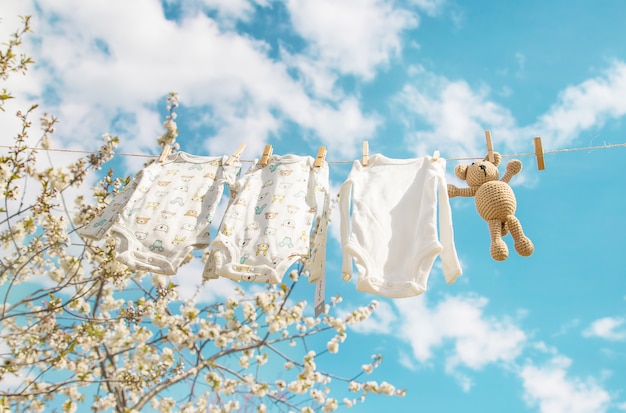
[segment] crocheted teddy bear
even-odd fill
[[[467,197],[475,196],[475,202],[478,213],[488,223],[491,236],[491,243],[490,252],[493,259],[499,261],[505,260],[508,256],[508,247],[501,238],[509,232],[514,240],[514,248],[522,256],[530,256],[534,250],[534,246],[530,239],[524,235],[521,224],[514,214],[516,209],[516,199],[512,189],[508,183],[513,176],[521,171],[522,163],[518,160],[512,160],[507,163],[506,172],[500,181],[498,179],[499,173],[497,168],[502,158],[499,153],[494,152],[494,163],[490,162],[486,156],[483,161],[475,162],[470,165],[458,165],[455,169],[455,175],[459,178],[466,181],[469,186],[468,188],[458,188],[452,184],[448,184],[448,194],[450,198],[458,196]]]

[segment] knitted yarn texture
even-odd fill
[[[458,188],[452,184],[448,184],[448,194],[450,198],[458,196],[475,198],[475,204],[479,215],[488,223],[491,239],[490,254],[494,260],[502,261],[508,258],[508,248],[502,237],[510,232],[514,242],[514,247],[520,256],[530,256],[534,250],[533,242],[524,233],[520,222],[515,216],[517,202],[513,191],[508,183],[513,176],[521,171],[522,163],[518,160],[512,160],[507,163],[505,175],[498,181],[499,172],[497,168],[502,158],[499,153],[494,152],[494,161],[490,162],[486,157],[481,161],[466,165],[458,165],[455,169],[455,174],[458,178],[466,181],[469,186],[468,188]]]

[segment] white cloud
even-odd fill
[[[166,0],[167,4],[179,6],[185,9],[182,11],[187,14],[195,14],[198,10],[215,11],[228,23],[232,23],[237,20],[248,21],[254,13],[254,5],[267,6],[267,2],[263,0],[186,0],[180,3],[175,0]]]
[[[484,141],[484,130],[489,128],[498,142],[500,151],[504,149],[504,145],[513,141],[516,128],[514,118],[510,111],[489,99],[489,88],[483,87],[476,91],[466,82],[462,80],[454,81],[426,72],[421,68],[415,66],[412,70],[416,80],[411,84],[406,84],[394,101],[402,113],[408,131],[408,147],[418,154],[429,153],[434,149],[446,149],[441,155],[458,157],[479,156],[486,151]],[[419,128],[416,120],[421,124],[427,124],[428,128]]]
[[[335,100],[339,100],[343,95],[340,89],[336,87],[336,83],[339,77],[335,72],[331,70],[321,61],[312,57],[299,54],[291,54],[285,49],[281,47],[281,56],[287,65],[298,70],[303,85],[308,92],[319,98]]]
[[[14,373],[6,373],[2,375],[2,380],[0,380],[0,391],[5,392],[13,392],[21,388],[27,380],[32,380],[35,376],[26,369],[19,369]],[[6,343],[4,339],[0,339],[0,362],[4,364],[9,362],[13,358],[10,347]]]
[[[571,364],[571,360],[562,356],[555,356],[548,364],[538,367],[532,364],[525,365],[520,373],[524,388],[524,399],[530,407],[538,407],[541,413],[601,413],[607,410],[611,399],[609,394],[592,379],[582,380],[576,377],[567,377],[567,369]]]
[[[373,77],[378,66],[386,64],[400,52],[402,46],[401,31],[417,26],[418,22],[417,16],[407,10],[395,8],[392,3],[382,0],[288,0],[287,5],[295,30],[305,39],[311,42],[309,53],[329,67],[334,68],[345,74],[354,74],[369,80]]]
[[[10,393],[15,392],[26,383],[27,379],[31,380],[35,377],[26,373],[19,372],[18,374],[8,373],[4,374],[0,383],[0,391]]]
[[[177,292],[181,301],[188,300],[195,297],[199,303],[208,303],[217,302],[236,295],[236,290],[238,283],[226,278],[220,278],[203,283],[202,274],[204,268],[204,264],[200,258],[195,257],[192,261],[180,268],[176,275],[172,277],[172,281],[177,285]]]
[[[379,306],[369,319],[354,329],[357,333],[368,334],[377,333],[392,334],[396,339],[406,342],[410,345],[412,352],[408,354],[400,350],[399,363],[409,370],[414,370],[422,365],[429,365],[440,350],[443,354],[445,372],[454,378],[465,392],[469,391],[474,383],[471,375],[467,374],[467,370],[480,370],[490,364],[497,364],[507,368],[514,367],[517,359],[526,347],[539,346],[542,352],[550,352],[544,343],[529,342],[526,333],[518,327],[511,318],[486,316],[483,311],[489,301],[485,298],[473,295],[465,296],[448,296],[433,306],[428,305],[425,295],[392,301],[393,307],[385,301],[379,302]]]
[[[422,364],[428,364],[434,357],[439,347],[444,354],[445,371],[455,379],[464,391],[469,391],[473,384],[473,379],[464,369],[479,370],[490,364],[513,366],[527,344],[531,345],[525,332],[518,327],[510,317],[494,317],[486,316],[483,311],[488,302],[487,298],[472,295],[447,297],[432,307],[428,307],[425,295],[412,298],[394,301],[396,311],[387,308],[380,319],[373,322],[367,332],[374,331],[382,325],[390,325],[395,338],[408,342],[412,350],[412,357],[404,354],[400,363],[407,368],[413,369]]]
[[[626,69],[626,63],[621,61],[615,61],[599,76],[585,81],[577,85],[566,88],[559,96],[558,100],[532,127],[548,138],[552,146],[557,147],[570,143],[582,132],[593,127],[601,126],[608,120],[626,115]]]
[[[439,14],[447,3],[447,0],[411,0],[410,2],[418,7],[431,16],[435,16]]]
[[[607,340],[616,341],[626,340],[626,328],[622,327],[626,323],[626,319],[622,317],[605,317],[594,321],[588,328],[583,331],[583,337],[595,337],[602,338]]]
[[[352,96],[344,100],[335,108],[321,107],[311,113],[309,122],[312,129],[314,126],[322,141],[327,144],[329,153],[334,154],[352,159],[358,152],[358,144],[373,137],[375,130],[382,121],[376,114],[372,114],[364,115],[361,111],[358,100]],[[302,121],[301,124],[309,124]]]
[[[572,144],[584,131],[601,126],[609,120],[621,117],[626,114],[626,67],[626,62],[614,61],[601,75],[567,88],[561,93],[553,106],[530,125],[519,126],[510,110],[491,99],[491,90],[485,86],[475,88],[463,80],[451,80],[428,72],[418,65],[408,69],[414,80],[405,86],[393,101],[404,120],[408,133],[407,138],[409,146],[418,154],[428,153],[437,148],[445,148],[445,152],[455,157],[480,157],[485,151],[484,129],[489,129],[498,143],[497,149],[501,152],[528,149],[532,136],[542,136],[544,140],[544,150],[562,148]],[[524,60],[523,55],[517,53],[516,57],[522,71]]]
[[[93,143],[102,133],[113,129],[122,139],[122,152],[157,153],[156,139],[162,132],[162,119],[154,105],[164,105],[162,99],[171,89],[179,93],[182,105],[208,115],[191,119],[178,118],[179,125],[193,125],[197,131],[209,127],[216,131],[213,137],[201,136],[207,142],[194,142],[194,146],[207,148],[211,153],[230,153],[239,143],[246,142],[249,153],[259,153],[270,135],[277,132],[285,122],[292,122],[303,129],[303,135],[327,145],[330,153],[345,157],[355,153],[356,142],[372,137],[380,121],[375,115],[362,113],[358,99],[333,92],[334,77],[317,66],[305,67],[306,59],[294,52],[292,61],[285,63],[270,56],[271,48],[267,43],[233,31],[202,13],[200,8],[192,9],[179,21],[166,20],[161,2],[156,0],[138,0],[128,3],[121,0],[83,2],[76,0],[39,0],[36,13],[31,3],[12,0],[8,5],[16,14],[34,12],[33,24],[37,41],[28,43],[25,48],[39,64],[18,89],[38,100],[43,93],[47,101],[41,106],[61,119],[56,132],[66,148],[97,148]],[[261,1],[197,1],[205,7],[219,8],[220,12],[241,18],[253,8],[252,3],[266,5]],[[293,78],[289,64],[299,65],[301,71],[308,73],[306,80]],[[333,103],[311,97],[312,89],[327,97],[333,93]]]
[[[432,358],[435,348],[443,346],[447,342],[454,343],[453,349],[446,356],[446,370],[452,375],[460,365],[477,371],[490,363],[513,361],[521,352],[527,340],[526,334],[510,319],[506,317],[499,318],[486,316],[482,312],[488,302],[487,298],[475,296],[461,296],[447,297],[432,308],[428,307],[423,295],[411,299],[395,301],[401,324],[397,329],[397,336],[405,340],[412,346],[414,359],[423,364]]]

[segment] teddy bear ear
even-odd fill
[[[498,152],[493,152],[494,157],[494,161],[492,162],[496,167],[500,164],[502,157]],[[484,159],[484,161],[488,161],[488,155],[486,155]]]
[[[494,165],[497,166],[499,165],[502,159],[502,155],[497,152],[494,152]]]
[[[467,169],[468,169],[468,165],[457,165],[454,170],[455,172],[455,174],[459,179],[464,180],[466,179]]]

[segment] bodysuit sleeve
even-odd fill
[[[327,240],[327,229],[329,221],[329,172],[327,162],[324,165],[316,170],[314,175],[316,180],[316,190],[317,206],[317,210],[322,212],[318,214],[317,221],[317,227],[313,234],[311,258],[310,263],[310,268],[309,283],[315,282],[321,277],[325,275],[326,250]]]
[[[122,213],[124,208],[129,201],[134,192],[137,187],[137,183],[143,174],[143,170],[138,172],[130,184],[125,187],[121,192],[117,194],[110,204],[103,209],[98,216],[95,217],[83,227],[78,229],[78,233],[85,238],[96,240],[100,240],[107,232],[117,220],[118,215]]]
[[[462,273],[461,267],[458,258],[454,242],[454,236],[452,222],[451,211],[447,189],[447,184],[445,176],[445,160],[440,158],[438,162],[442,162],[443,167],[440,172],[439,177],[438,201],[439,205],[439,216],[440,242],[443,249],[440,254],[444,276],[448,284],[453,284]]]
[[[345,247],[348,243],[351,231],[351,216],[350,212],[353,182],[349,176],[348,178],[341,186],[339,197],[340,223],[340,239],[342,247],[342,276],[344,281],[349,281],[352,276],[352,256],[345,251]]]

